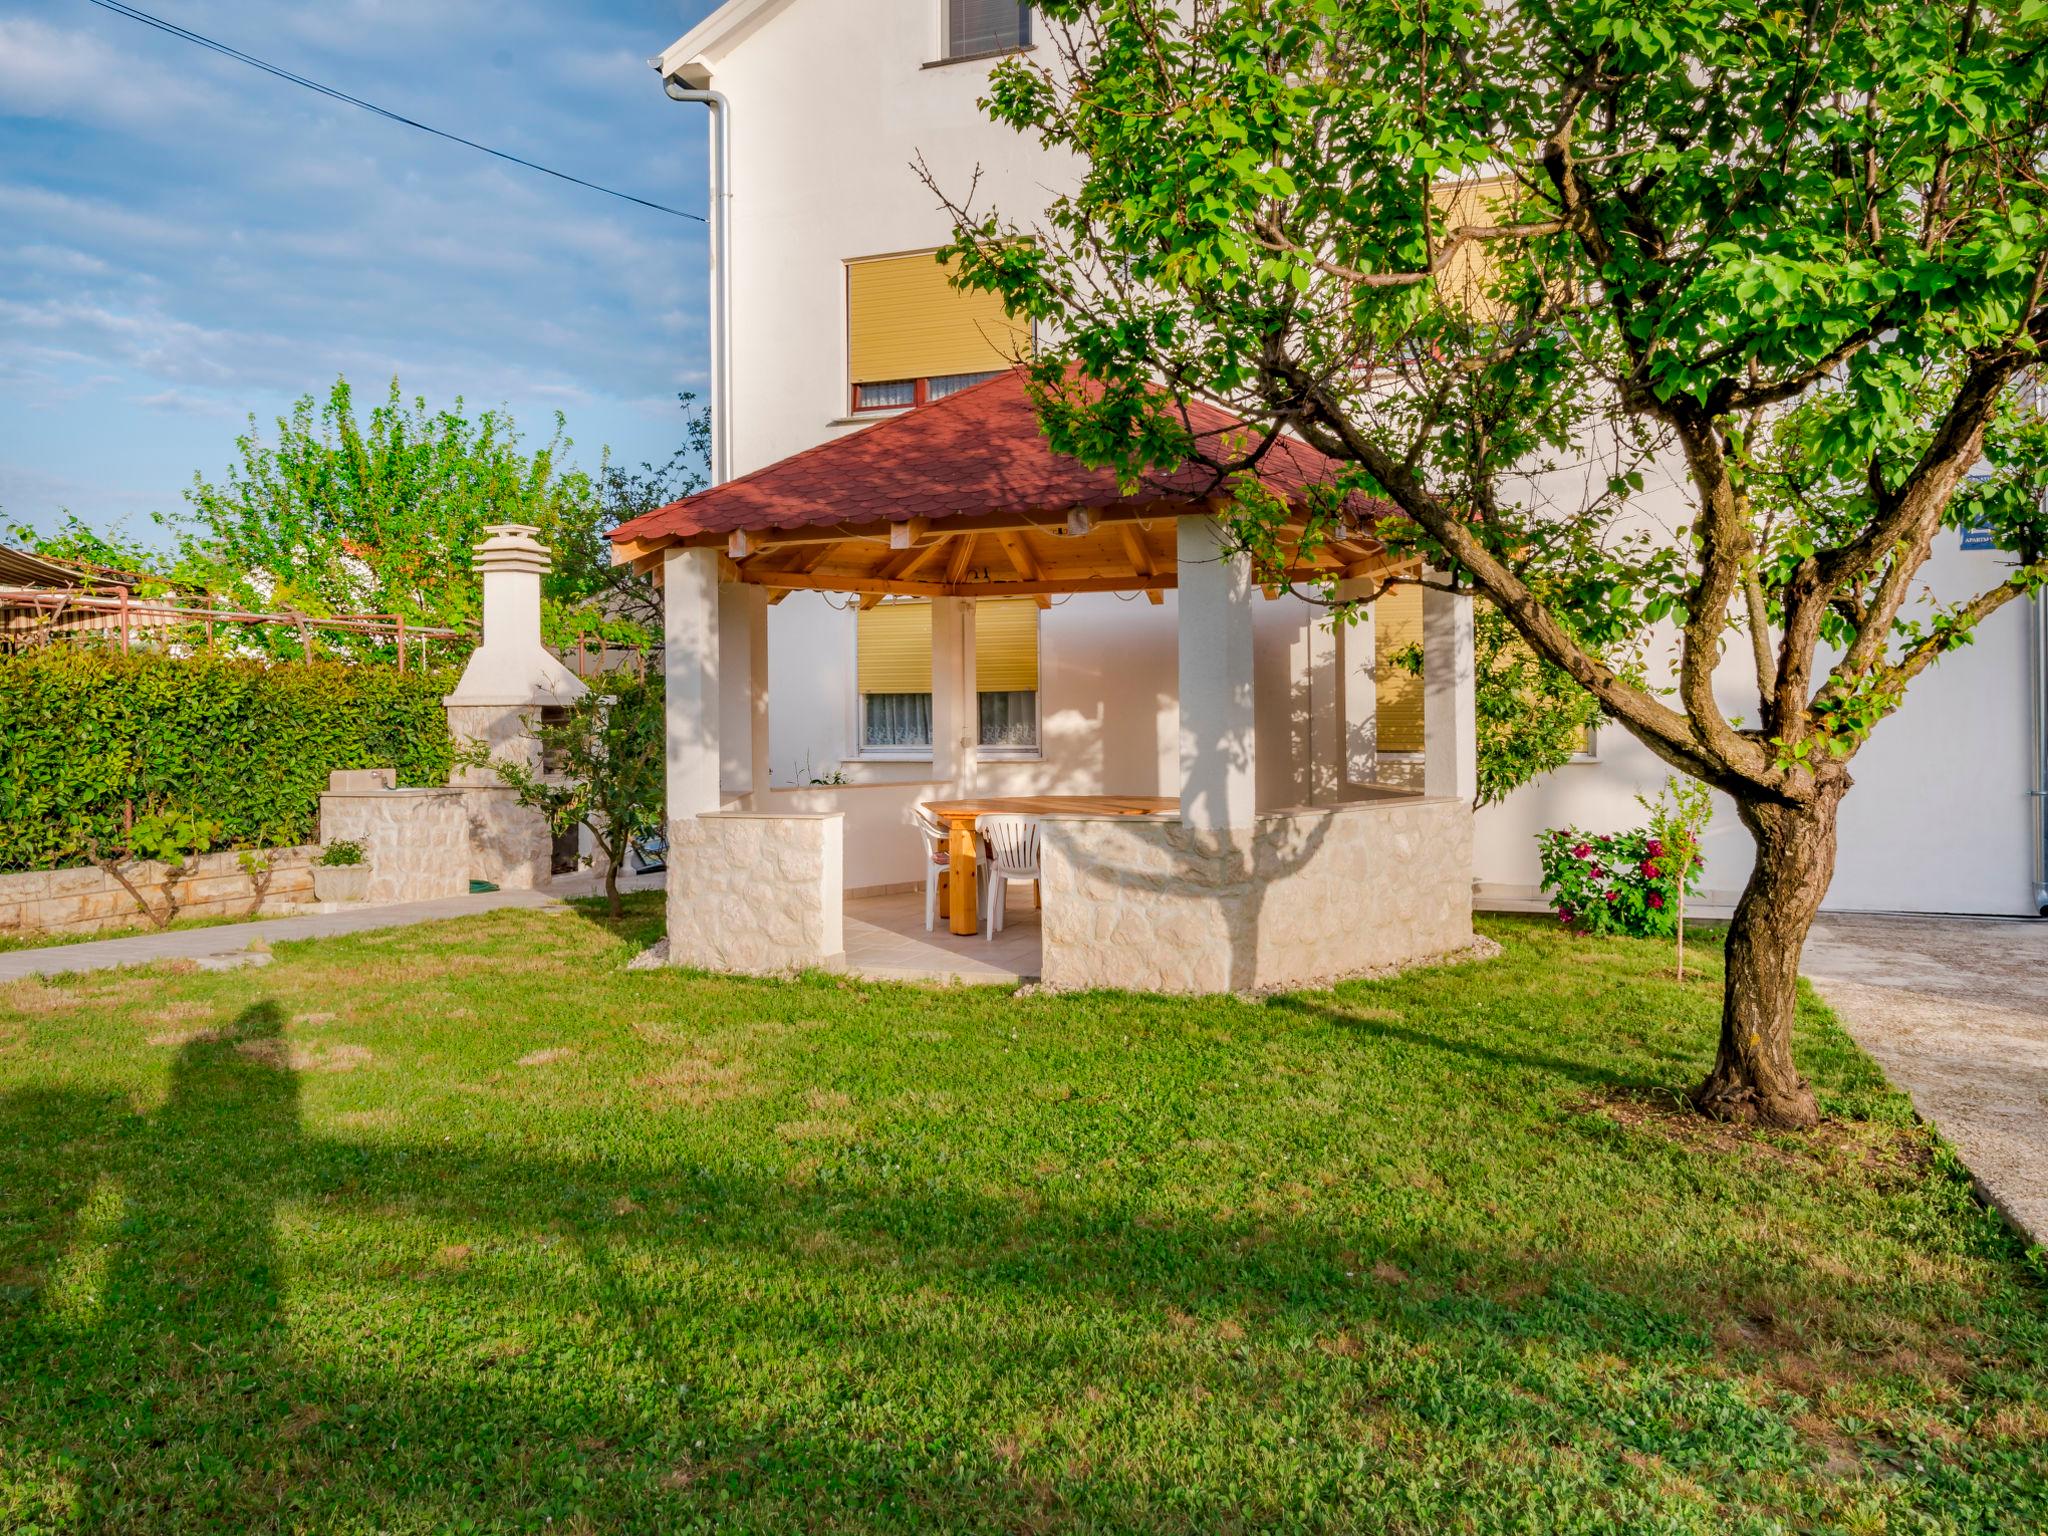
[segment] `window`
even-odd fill
[[[859,612],[857,620],[857,678],[859,718],[859,752],[864,755],[928,758],[932,748],[931,604],[926,601],[888,601]]]
[[[949,280],[953,269],[926,253],[858,260],[847,262],[848,351],[851,410],[856,413],[909,408],[938,400],[1006,370],[1030,352],[1029,324],[1010,319],[998,295],[953,289]]]
[[[1026,47],[1030,45],[1030,5],[1016,0],[945,0],[946,14],[945,58],[960,59]]]
[[[970,386],[998,376],[1002,369],[982,372],[945,375],[935,377],[859,383],[854,384],[853,409],[856,413],[909,408],[939,400]]]
[[[985,757],[1035,757],[1039,755],[1039,693],[1038,606],[1034,599],[981,599],[974,604],[976,678],[979,756]]]

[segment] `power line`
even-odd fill
[[[581,178],[427,124],[293,72],[207,36],[135,8],[121,0],[89,0],[96,6],[196,45],[336,101],[350,105],[380,117],[552,177],[659,212],[699,222],[708,222],[704,215],[668,206]]]

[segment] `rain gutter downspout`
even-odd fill
[[[2048,918],[2048,590],[2039,590],[2032,596],[2033,642],[2034,783],[2031,795],[2034,826],[2033,899],[2037,912]]]
[[[729,127],[730,105],[725,95],[714,90],[689,88],[677,74],[663,78],[664,93],[675,102],[706,105],[710,114],[710,236],[712,391],[711,485],[723,484],[730,476],[733,404],[730,346],[730,213],[731,189]]]

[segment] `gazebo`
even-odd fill
[[[1420,792],[1344,786],[1316,804],[1259,809],[1251,623],[1262,592],[1247,557],[1226,550],[1216,517],[1225,495],[1205,468],[1189,467],[1131,487],[1048,448],[1020,371],[1011,371],[644,515],[613,531],[614,560],[653,574],[665,592],[669,962],[763,974],[842,964],[847,847],[908,834],[908,804],[769,784],[768,609],[793,592],[838,592],[865,606],[893,597],[928,598],[934,606],[934,669],[959,667],[937,618],[982,598],[1111,592],[1177,595],[1179,807],[1144,816],[1060,813],[1042,820],[1042,979],[1047,986],[1212,991],[1299,984],[1413,961],[1469,945],[1472,761],[1470,601],[1432,588],[1424,595],[1425,755]],[[1368,596],[1399,564],[1373,534],[1381,506],[1353,501],[1340,534],[1299,555],[1289,579],[1335,579]],[[1307,444],[1282,437],[1258,462],[1264,488],[1299,507],[1335,467]],[[933,780],[958,772],[959,726],[935,693]],[[1195,405],[1189,423],[1199,438],[1240,439],[1249,429],[1221,410]],[[1342,724],[1362,703],[1329,689],[1309,705]]]

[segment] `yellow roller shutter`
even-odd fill
[[[1029,352],[1029,326],[1008,316],[999,295],[952,289],[948,279],[956,264],[939,265],[930,251],[921,254],[852,261],[847,263],[850,382],[867,383],[992,371],[1008,367]]]
[[[1035,599],[983,599],[975,603],[975,658],[977,692],[1006,692],[1035,691],[1039,687],[1038,608]]]
[[[931,607],[928,601],[886,602],[858,613],[858,690],[864,694],[928,693],[932,692]]]
[[[1444,297],[1480,321],[1499,319],[1506,310],[1484,292],[1484,285],[1493,280],[1497,246],[1489,242],[1468,242],[1460,247],[1437,278],[1437,287]],[[1514,184],[1498,178],[1479,182],[1441,185],[1435,188],[1434,197],[1445,218],[1445,233],[1467,225],[1491,225],[1506,222],[1511,214]]]
[[[1423,752],[1423,678],[1393,663],[1391,659],[1423,641],[1422,590],[1413,584],[1388,587],[1374,602],[1378,749],[1389,752]]]

